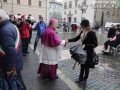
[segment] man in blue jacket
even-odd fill
[[[41,17],[40,16],[39,21],[36,26],[37,32],[37,34],[34,45],[34,50],[32,51],[36,51],[37,44],[39,40],[42,36],[43,35],[45,30],[47,27],[44,21],[43,22],[43,17]]]
[[[23,82],[20,71],[23,69],[23,62],[22,51],[21,44],[20,35],[18,30],[16,26],[9,22],[9,18],[6,12],[0,9],[0,69],[1,69],[5,72],[6,72],[7,75],[11,75],[13,72],[15,67],[16,69],[17,74],[16,78],[18,78],[21,83],[22,83],[24,88],[23,90],[26,90],[26,88]]]

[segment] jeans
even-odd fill
[[[34,50],[36,50],[37,44],[39,40],[42,36],[42,34],[37,34],[34,45]]]

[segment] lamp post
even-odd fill
[[[0,7],[2,10],[2,0],[0,0]]]
[[[80,11],[81,9],[81,22],[82,20],[83,11],[87,11],[86,10],[88,7],[88,5],[84,5],[84,3],[83,3],[80,5],[79,3],[78,7]]]

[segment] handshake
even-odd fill
[[[67,40],[65,40],[64,48],[66,46],[69,41]]]
[[[64,48],[67,44],[68,43],[70,42],[67,40],[65,40]],[[85,48],[85,44],[81,46],[83,47],[82,48],[84,49]]]

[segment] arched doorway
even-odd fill
[[[70,18],[69,16],[68,21],[71,22],[71,17]]]

